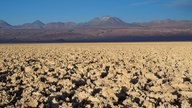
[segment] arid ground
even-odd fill
[[[93,107],[98,108],[117,108],[121,107],[124,108],[140,107],[147,108],[156,107],[160,108],[167,107],[188,108],[192,107],[192,42],[169,42],[147,43],[87,43],[39,44],[0,44],[0,107],[24,107],[57,108],[57,107],[66,108],[70,107],[79,108],[84,107],[89,108]]]

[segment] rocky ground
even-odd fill
[[[187,43],[93,43],[43,44],[0,44],[0,108],[6,107],[8,108],[19,107],[59,108],[57,107],[66,108],[70,107],[79,108],[85,107],[89,108],[93,107],[98,108],[119,108],[139,107],[148,108],[155,107],[160,108],[167,107],[188,108],[192,107],[192,43]]]

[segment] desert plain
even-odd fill
[[[144,42],[142,43],[59,43],[37,44],[0,44],[0,108],[10,108],[14,107],[21,108],[27,107],[52,108],[93,108],[135,108],[139,107],[146,108],[188,108],[192,107],[192,42]]]

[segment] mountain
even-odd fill
[[[112,17],[104,16],[106,17],[99,18],[95,18],[86,23],[86,25],[99,26],[124,26],[128,24],[126,23],[120,19],[116,17]]]
[[[164,20],[156,20],[148,22],[140,23],[136,23],[141,25],[144,26],[154,28],[167,28],[165,29],[170,28],[192,28],[192,21],[190,20],[175,20],[168,19]]]
[[[192,20],[173,20],[169,19],[161,20],[157,20],[146,22],[141,22],[127,23],[116,17],[110,17],[106,16],[108,17],[94,18],[87,22],[82,23],[66,22],[52,22],[45,24],[38,20],[31,23],[26,23],[22,25],[16,26],[12,26],[4,21],[0,20],[0,42],[71,42],[84,41],[82,42],[89,41],[192,41]]]
[[[102,17],[101,20],[101,24],[104,25],[125,25],[128,24],[124,22],[120,19],[116,17]]]
[[[76,25],[76,23],[72,22],[65,22],[67,23],[59,22],[50,22],[52,23],[48,23],[43,27],[46,29],[70,29],[75,27]]]
[[[22,25],[19,26],[20,28],[25,29],[40,29],[44,27],[42,26],[46,25],[42,22],[38,20],[35,21],[31,23],[26,23]]]
[[[99,25],[101,23],[101,19],[97,17],[98,18],[94,18],[90,20],[87,24],[90,25]]]
[[[11,28],[12,26],[6,22],[2,20],[0,20],[0,28]]]

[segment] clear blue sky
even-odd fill
[[[4,20],[13,25],[22,24],[28,22],[32,22],[35,20],[40,20],[45,23],[58,21],[63,22],[71,21],[78,22],[85,22],[95,17],[110,16],[115,16],[127,22],[141,22],[153,20],[166,19],[192,19],[192,0],[0,0],[0,19]]]

